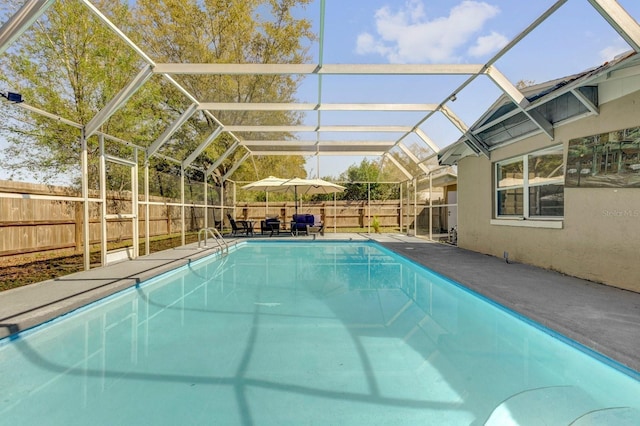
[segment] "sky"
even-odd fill
[[[426,64],[484,64],[498,51],[556,2],[551,0],[405,0],[354,0],[348,1],[326,0],[324,40],[322,58],[323,64],[370,63]],[[539,83],[580,72],[599,65],[630,49],[629,45],[619,36],[586,0],[568,0],[564,5],[496,63],[496,67],[514,84],[520,81]],[[366,77],[322,76],[322,102],[368,102],[439,103],[448,98],[468,76],[372,76]],[[487,77],[477,79],[457,96],[456,102],[446,104],[470,127],[502,93]],[[348,124],[374,124],[417,124],[426,113],[388,113],[378,117],[371,113],[325,113],[320,116],[321,125]],[[350,165],[359,163],[363,157],[321,157],[308,158],[306,169],[310,175],[337,176]],[[439,113],[420,127],[441,149],[460,138],[460,133]],[[308,76],[297,95],[301,102],[315,102],[319,95],[319,80]],[[636,21],[640,20],[640,0],[618,0],[620,4]],[[319,0],[306,11],[319,32]],[[373,136],[382,140],[396,139],[402,136],[397,133]],[[314,45],[311,50],[314,64],[319,62],[319,49]],[[309,123],[317,123],[319,116],[315,113],[307,117]],[[327,139],[344,140],[346,135],[327,135]]]
[[[321,53],[317,42],[309,46],[312,63],[335,64],[484,64],[498,51],[554,4],[553,0],[326,0],[323,48]],[[629,45],[620,37],[586,0],[568,0],[562,7],[495,63],[496,68],[514,84],[520,82],[539,83],[580,72],[599,65],[630,49]],[[307,76],[302,83],[296,97],[299,102],[348,103],[439,103],[446,100],[469,76],[326,76]],[[425,119],[426,112],[314,112],[305,115],[304,125],[416,125]],[[455,102],[447,102],[447,106],[468,126],[472,125],[502,93],[488,77],[479,77],[457,95]],[[364,157],[350,156],[308,157],[306,167],[309,177],[337,177],[351,165],[360,163]],[[461,133],[439,112],[418,127],[441,149],[455,142]],[[404,135],[397,133],[351,134],[323,134],[323,140],[373,140],[396,141]],[[308,7],[296,12],[312,21],[314,32],[320,33],[320,0],[314,0]],[[636,21],[640,20],[640,0],[617,0]],[[413,149],[427,148],[416,135],[410,135],[403,141]],[[297,134],[299,140],[315,140],[315,134]]]

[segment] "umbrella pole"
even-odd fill
[[[298,212],[298,205],[297,190],[297,186],[294,186],[294,197],[295,213],[297,216]]]

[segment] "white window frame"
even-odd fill
[[[529,156],[533,154],[536,155],[542,155],[546,152],[556,152],[563,149],[563,145],[555,145],[539,150],[530,152],[494,163],[494,178],[493,187],[494,195],[493,218],[491,224],[496,225],[538,227],[557,228],[562,228],[562,223],[565,216],[530,216],[529,189],[536,186],[557,185],[564,185],[564,174],[556,179],[542,183],[529,184]],[[519,189],[521,188],[523,192],[523,198],[522,215],[499,215],[499,191],[505,191],[511,189]],[[504,187],[499,187],[499,167],[505,165],[522,161],[523,165],[523,175],[522,184]]]

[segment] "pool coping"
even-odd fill
[[[140,257],[136,259],[117,262],[108,265],[5,291],[0,292],[0,339],[12,336],[52,320],[82,307],[169,271],[216,252],[218,247],[198,248],[197,243]]]
[[[640,294],[599,284],[524,264],[508,263],[501,259],[416,237],[399,234],[327,234],[323,236],[295,237],[296,241],[322,240],[327,241],[373,241],[430,269],[493,301],[633,370],[640,372]],[[0,293],[0,338],[15,337],[20,333],[144,281],[216,252],[218,248],[211,247],[199,249],[196,243],[121,262],[6,291]],[[227,239],[230,246],[242,241],[257,240],[253,238]],[[274,238],[267,241],[292,241],[292,238]]]

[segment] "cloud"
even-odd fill
[[[604,48],[599,51],[600,60],[603,62],[607,62],[613,60],[616,56],[631,50],[631,47],[627,44],[621,39],[616,42]]]
[[[480,57],[491,54],[497,51],[506,45],[509,41],[505,36],[494,31],[493,31],[488,35],[479,37],[473,46],[469,48],[468,53],[472,56],[476,57]]]
[[[376,34],[362,33],[357,38],[356,51],[360,54],[379,54],[393,63],[405,63],[458,62],[461,49],[473,42],[472,38],[483,29],[486,22],[500,12],[498,8],[482,1],[465,0],[452,8],[448,16],[432,18],[427,17],[422,0],[408,0],[399,10],[393,11],[387,6],[377,10],[375,14]],[[468,51],[475,56],[491,53],[491,48],[495,51],[506,43],[506,37],[494,32],[487,36],[480,37]]]

